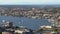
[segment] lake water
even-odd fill
[[[0,16],[0,22],[2,22],[2,20],[10,21],[13,22],[14,25],[19,26],[26,26],[24,27],[29,28],[35,30],[39,29],[40,26],[45,25],[51,25],[50,21],[49,23],[47,19],[35,19],[24,17],[19,17],[7,16]]]

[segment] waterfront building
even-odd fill
[[[59,16],[55,19],[54,20],[54,25],[59,28],[60,26],[60,17]]]
[[[33,34],[33,31],[32,33],[29,29],[21,28],[20,29],[16,29],[14,33],[23,34]]]
[[[52,28],[52,26],[47,26],[43,25],[45,26],[41,26],[41,28]]]

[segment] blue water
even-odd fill
[[[24,17],[19,17],[7,16],[0,16],[0,22],[3,20],[9,21],[13,22],[14,25],[19,26],[26,26],[24,27],[29,28],[35,30],[39,29],[40,26],[45,25],[50,25],[51,23],[47,21],[49,20],[45,19],[35,19]]]

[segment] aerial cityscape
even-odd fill
[[[0,0],[0,34],[60,34],[60,0]]]
[[[38,6],[37,4],[34,8],[34,4],[33,6],[31,5],[29,6],[27,5],[23,6],[25,5],[19,5],[19,8],[18,6],[18,5],[17,5],[13,7],[13,5],[7,5],[3,6],[3,4],[0,8],[0,23],[1,21],[0,26],[0,34],[60,34],[60,7],[59,6],[57,7],[58,6],[52,7],[52,4],[50,7],[46,6],[42,7],[38,7]],[[40,6],[40,5],[39,4],[39,6]],[[6,8],[6,6],[7,6],[7,7]],[[27,8],[24,8],[25,7]],[[36,7],[37,7],[37,8],[36,9]]]

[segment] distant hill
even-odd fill
[[[0,5],[0,7],[12,8],[49,8],[60,7],[60,5]]]

